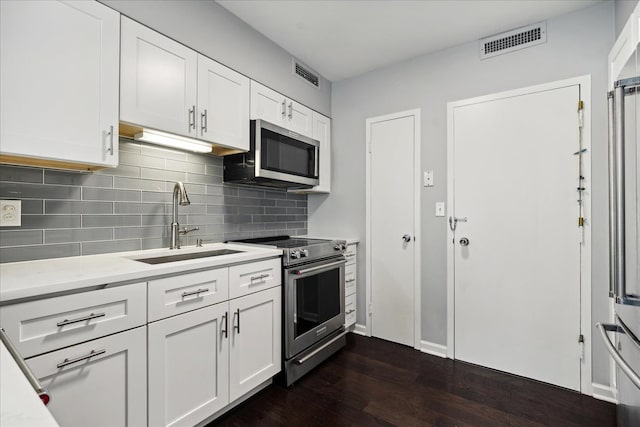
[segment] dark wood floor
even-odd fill
[[[427,355],[410,348],[373,338],[367,338],[350,334],[346,347],[288,389],[274,384],[211,424],[227,426],[376,426],[380,425],[417,426],[615,426],[615,406],[571,391],[473,365]]]

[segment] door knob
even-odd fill
[[[403,238],[404,242],[410,242],[411,240],[411,236],[407,234],[405,234],[404,236],[403,234],[402,240]]]
[[[469,244],[469,239],[465,237],[464,237],[460,239],[459,242],[461,246],[468,246]]]

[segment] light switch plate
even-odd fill
[[[444,217],[445,215],[445,203],[443,202],[436,202],[436,206],[435,213],[436,217]]]
[[[16,227],[21,226],[21,200],[0,200],[0,227]]]
[[[433,171],[425,171],[423,177],[423,185],[426,187],[433,187],[434,185],[434,175]]]

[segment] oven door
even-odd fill
[[[255,151],[256,177],[267,178],[313,186],[319,185],[319,142],[263,120],[255,120],[251,122]]]
[[[287,360],[319,341],[344,325],[345,318],[344,307],[344,291],[345,259],[342,257],[294,267],[285,268],[285,352]]]

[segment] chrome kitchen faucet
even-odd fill
[[[170,249],[180,249],[180,234],[187,234],[188,232],[198,230],[200,227],[195,227],[191,229],[184,228],[183,230],[180,230],[178,220],[178,205],[184,206],[191,205],[185,188],[182,182],[178,181],[174,186],[173,193],[173,211],[171,227],[171,234]]]

